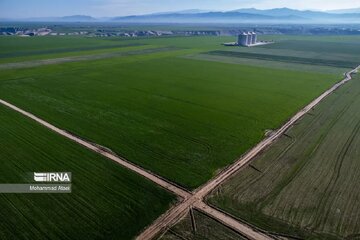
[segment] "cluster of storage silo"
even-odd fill
[[[243,46],[249,46],[253,45],[257,43],[257,36],[255,32],[244,32],[239,35],[238,36],[238,45]]]

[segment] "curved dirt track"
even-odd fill
[[[300,111],[272,135],[261,142],[233,164],[224,170],[214,178],[204,185],[196,190],[194,193],[190,193],[174,184],[123,159],[105,148],[98,145],[82,139],[43,120],[30,113],[19,108],[12,104],[0,99],[0,104],[12,109],[44,126],[49,129],[73,141],[116,162],[126,168],[135,172],[183,198],[182,202],[173,207],[155,221],[142,233],[136,239],[152,239],[160,234],[163,230],[179,221],[187,212],[190,207],[194,207],[202,211],[250,239],[260,240],[265,239],[272,239],[271,237],[259,232],[229,216],[207,205],[203,202],[203,198],[218,186],[244,166],[250,162],[259,152],[263,150],[273,142],[287,130],[291,126],[326,97],[342,85],[351,80],[353,73],[358,72],[359,66],[346,74],[346,78],[325,92]]]

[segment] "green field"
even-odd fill
[[[290,63],[303,64],[314,65],[334,67],[341,68],[354,68],[358,65],[358,62],[345,61],[339,60],[331,60],[315,58],[309,58],[290,56],[269,55],[269,54],[254,53],[238,52],[223,51],[217,50],[219,51],[211,51],[206,54],[233,57],[238,58],[255,59],[271,61],[280,62]]]
[[[194,209],[193,214],[196,227],[196,232],[193,226],[191,218],[189,213],[187,216],[174,226],[167,230],[165,234],[158,238],[160,240],[202,240],[206,239],[223,240],[244,240],[248,238],[243,237],[231,229],[223,225],[217,221],[200,212]]]
[[[360,142],[360,111],[360,77],[356,76],[354,80],[340,88],[290,129],[275,143],[258,157],[249,165],[213,192],[207,201],[220,207],[224,210],[263,229],[281,234],[293,236],[303,239],[358,239],[360,235],[360,192],[359,188],[360,170],[360,154],[359,150]]]
[[[285,35],[275,36],[263,36],[259,36],[261,40],[275,40],[274,44],[252,47],[225,47],[221,49],[212,50],[207,52],[205,51],[188,55],[186,58],[236,64],[242,64],[254,66],[262,66],[277,69],[281,69],[294,70],[308,72],[331,73],[340,74],[359,64],[360,60],[359,50],[360,48],[359,37],[355,36],[289,36]]]
[[[129,43],[129,41],[107,41],[96,38],[64,37],[53,37],[47,36],[45,37],[22,38],[20,37],[0,37],[0,51],[1,53],[0,58],[7,58],[24,56],[28,56],[60,53],[71,52],[86,51],[91,50],[111,48],[131,46],[135,46],[140,44],[134,43]]]
[[[234,37],[172,37],[128,39],[116,38],[58,37],[24,38],[0,37],[0,98],[28,111],[55,125],[80,137],[109,148],[121,157],[191,190],[200,186],[264,138],[266,132],[279,127],[300,109],[342,78],[344,72],[360,63],[360,45],[358,37],[262,36],[263,39],[275,38],[275,44],[252,48],[226,48],[220,43],[234,41]],[[356,188],[360,167],[356,161],[359,155],[355,146],[359,145],[359,108],[360,84],[358,79],[334,94],[284,135],[275,145],[256,159],[252,164],[214,192],[209,201],[234,215],[268,231],[302,238],[325,239],[355,238],[359,236],[360,192]],[[70,142],[6,108],[0,107],[0,158],[3,164],[0,173],[0,182],[18,182],[27,180],[24,174],[35,171],[69,171],[73,173],[73,193],[61,195],[45,194],[18,195],[14,194],[0,195],[0,218],[9,220],[0,222],[0,239],[20,237],[31,239],[46,238],[69,239],[131,239],[176,201],[174,196],[144,179],[114,163]],[[199,212],[195,212],[199,232],[192,233],[188,217],[172,228],[162,239],[242,239],[237,234]],[[11,69],[7,63],[16,63],[17,68]]]
[[[0,194],[0,239],[131,239],[161,214],[166,211],[175,200],[174,196],[150,182],[107,159],[89,151],[82,147],[63,138],[15,112],[4,107],[0,106],[0,183],[29,183],[29,173],[35,172],[64,171],[73,173],[72,194],[44,194],[40,193],[24,194]]]
[[[0,87],[1,97],[41,117],[58,126],[111,149],[121,156],[141,166],[190,189],[196,188],[214,176],[218,170],[231,163],[243,153],[262,139],[266,130],[277,128],[298,110],[340,79],[340,75],[311,73],[263,68],[232,64],[187,59],[182,56],[200,49],[200,38],[193,39],[194,49],[189,48],[192,38],[135,40],[151,45],[166,46],[177,45],[182,50],[123,57],[116,57],[94,61],[69,63],[26,69],[7,70],[0,73]],[[220,39],[204,37],[203,50],[222,47],[214,43]]]
[[[0,63],[17,62],[44,59],[48,59],[71,56],[91,55],[95,54],[108,53],[131,50],[153,48],[161,46],[183,48],[188,49],[192,53],[209,50],[222,49],[221,42],[231,41],[232,37],[179,37],[143,38],[130,39],[126,38],[95,38],[85,37],[63,36],[51,36],[26,38],[7,36],[0,36]]]
[[[149,46],[145,44],[123,40],[121,41],[112,41],[95,38],[65,37],[38,37],[30,38],[8,37],[0,37],[0,64],[5,63],[21,62],[26,61],[39,60],[43,60],[73,56],[94,55],[108,53],[121,52],[146,49],[157,47],[155,46]]]
[[[312,52],[316,52],[326,54],[331,54],[354,55],[360,55],[360,47],[359,38],[355,38],[354,41],[344,41],[340,39],[337,41],[319,41],[311,39],[305,40],[280,40],[273,44],[261,46],[261,48],[278,49],[284,49],[302,51]]]
[[[325,36],[321,37],[317,36],[308,36],[310,37],[302,36],[284,36],[282,37],[278,37],[274,44],[265,45],[257,48],[257,53],[263,52],[262,53],[278,55],[285,55],[293,57],[302,57],[315,59],[317,58],[322,61],[327,60],[350,62],[360,63],[360,47],[359,36]]]

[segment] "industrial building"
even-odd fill
[[[239,35],[238,36],[238,45],[241,46],[249,46],[256,45],[257,43],[257,34],[254,32],[244,32]]]
[[[237,42],[234,42],[222,43],[222,45],[231,47],[232,46],[239,46],[252,47],[270,44],[275,43],[272,41],[258,41],[257,37],[257,33],[253,32],[242,32],[242,33],[238,35]]]

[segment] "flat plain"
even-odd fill
[[[5,70],[0,73],[0,90],[2,98],[50,122],[75,134],[109,148],[126,159],[133,162],[189,189],[197,188],[216,174],[218,170],[228,165],[263,138],[266,130],[278,128],[289,117],[341,78],[339,73],[331,74],[285,70],[189,59],[182,56],[211,50],[222,49],[221,42],[228,39],[212,37],[183,37],[133,40],[133,44],[142,44],[148,47],[176,47],[176,50],[165,51],[129,56],[60,64],[23,69]],[[101,41],[122,42],[122,40],[110,39]],[[124,47],[121,51],[133,51]]]
[[[228,212],[260,228],[283,235],[304,239],[358,239],[360,232],[359,204],[360,192],[358,187],[360,176],[359,152],[360,138],[360,115],[358,110],[360,105],[360,77],[356,76],[353,80],[341,87],[284,134],[278,141],[261,154],[248,166],[242,170],[227,182],[223,184],[209,196],[208,201]]]
[[[220,45],[233,39],[228,37],[163,37],[163,38],[142,38],[129,40],[119,38],[45,37],[27,39],[0,37],[0,64],[17,63],[21,65],[30,61],[53,61],[54,63],[14,69],[4,69],[0,72],[0,98],[34,114],[56,126],[88,140],[111,149],[118,155],[188,189],[199,187],[265,137],[265,134],[281,126],[288,119],[304,106],[342,78],[342,74],[360,59],[358,52],[350,50],[359,46],[356,38],[276,36],[277,43],[259,48],[228,48]],[[41,236],[37,229],[46,224],[42,219],[54,218],[46,227],[51,230],[48,237],[67,238],[66,232],[76,232],[80,237],[126,239],[133,237],[175,201],[173,196],[118,166],[64,140],[25,120],[5,108],[0,118],[10,126],[15,123],[15,127],[2,129],[4,141],[14,138],[11,146],[22,146],[18,156],[5,151],[1,158],[8,164],[7,173],[21,178],[15,169],[30,169],[28,164],[40,164],[45,169],[58,169],[54,161],[46,161],[49,158],[60,164],[59,169],[66,167],[77,174],[80,183],[74,182],[74,191],[79,186],[82,194],[63,198],[80,209],[83,206],[89,206],[81,213],[60,202],[59,207],[45,213],[39,210],[35,218],[38,221],[32,236]],[[271,231],[302,236],[338,237],[350,234],[355,228],[337,232],[328,225],[331,218],[322,213],[308,219],[316,219],[313,229],[304,231],[296,227],[301,214],[293,216],[292,209],[288,215],[267,216],[276,211],[278,205],[270,206],[265,213],[254,211],[250,204],[244,206],[227,195],[222,198],[221,191],[211,201],[241,218],[235,209],[228,207],[228,201],[241,208],[241,214],[253,217],[249,221]],[[31,206],[38,203],[38,195],[27,199],[16,196],[3,196],[5,207],[4,216],[12,216],[14,209],[13,206],[20,209],[8,224],[3,222],[4,234],[11,234],[10,227],[21,218],[22,228],[31,229],[25,220]],[[237,238],[232,231],[208,232],[218,224],[200,213],[196,213],[200,223],[200,233],[188,236],[195,238]],[[56,215],[60,211],[66,211],[66,218],[73,219],[65,230],[54,229],[59,220]],[[60,201],[49,194],[43,204],[45,210],[54,201]],[[339,42],[345,40],[343,51],[330,51]],[[289,227],[287,216],[290,214],[296,226]],[[67,159],[78,158],[80,151],[85,158],[75,162]],[[236,194],[245,194],[247,189],[236,189]],[[70,58],[74,61],[57,62],[56,59]],[[19,161],[30,156],[36,157],[28,162]],[[105,221],[98,221],[97,216],[107,216]],[[96,197],[96,209],[89,207]],[[216,57],[213,52],[227,52]],[[172,229],[181,231],[182,227],[178,225]],[[262,171],[260,166],[251,166],[256,170]],[[13,234],[21,234],[19,226]],[[106,194],[99,191],[108,186]],[[269,198],[271,200],[277,196],[276,191]],[[97,176],[89,180],[89,174]],[[187,228],[188,223],[179,223]],[[35,142],[32,136],[39,136]],[[300,171],[303,166],[294,168]],[[311,170],[302,174],[311,174]]]
[[[161,214],[167,210],[176,200],[174,196],[152,183],[112,162],[93,153],[29,120],[7,108],[0,106],[0,183],[33,183],[32,172],[72,172],[72,194],[47,194],[43,193],[21,194],[0,194],[0,203],[1,207],[0,216],[0,239],[131,239]]]

